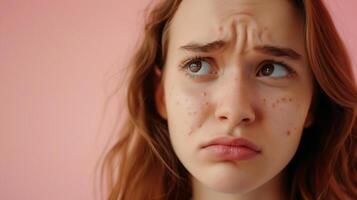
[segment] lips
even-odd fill
[[[262,152],[261,151],[261,149],[256,145],[248,140],[243,138],[235,137],[220,137],[215,139],[214,139],[207,143],[201,146],[203,147],[200,148],[206,148],[210,146],[219,145],[227,146],[232,147],[242,147],[247,148],[258,153]]]
[[[213,140],[201,146],[201,155],[205,158],[219,162],[224,161],[224,162],[229,161],[239,162],[240,161],[246,161],[251,160],[257,157],[261,154],[261,149],[256,145],[248,140],[243,138],[231,137],[221,137]]]

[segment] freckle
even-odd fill
[[[286,101],[286,98],[284,97],[283,96],[282,101]]]
[[[266,99],[264,97],[263,101],[266,102]]]
[[[197,112],[195,112],[197,111],[193,112],[194,116]]]
[[[203,92],[203,96],[206,96],[208,94],[205,92]]]
[[[272,107],[275,108],[275,103],[274,104],[273,102]]]
[[[292,100],[292,98],[289,98],[289,102],[293,101]]]
[[[277,104],[281,103],[280,102],[280,100],[277,100]]]
[[[287,135],[289,136],[291,132],[289,131],[287,131]]]
[[[207,102],[204,104],[207,106],[210,104]]]

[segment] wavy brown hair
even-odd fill
[[[357,154],[356,147],[357,125],[356,121],[357,93],[355,81],[353,77],[352,66],[349,56],[328,12],[321,0],[291,0],[305,19],[305,45],[308,57],[308,63],[314,74],[316,97],[313,102],[314,108],[314,121],[310,128],[305,129],[297,152],[288,166],[291,200],[351,199],[357,199]],[[119,137],[114,146],[109,149],[102,162],[101,175],[107,182],[108,199],[133,200],[150,200],[154,199],[171,200],[186,200],[192,196],[192,190],[188,172],[179,161],[174,152],[169,137],[167,123],[157,112],[154,101],[155,87],[159,80],[155,77],[155,67],[164,67],[169,37],[170,23],[179,5],[182,0],[160,0],[153,8],[146,17],[145,26],[143,37],[129,65],[128,83],[126,100],[128,112],[126,120],[120,131],[115,133]]]

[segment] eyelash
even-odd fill
[[[191,74],[187,72],[189,65],[197,61],[205,61],[211,64],[213,62],[214,62],[212,58],[208,57],[196,56],[195,57],[189,58],[183,61],[181,65],[180,63],[180,67],[184,72],[185,70],[185,74],[191,78],[195,78],[200,76],[192,74]],[[283,61],[279,61],[272,59],[268,59],[263,61],[259,64],[259,65],[256,75],[258,74],[264,65],[265,64],[269,63],[278,64],[284,67],[288,72],[288,76],[284,78],[289,78],[296,74],[295,70],[292,69],[288,64]]]

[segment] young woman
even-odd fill
[[[109,199],[138,200],[154,199],[177,200],[288,200],[357,199],[356,118],[357,93],[349,57],[328,13],[321,0],[164,0],[157,3],[147,18],[143,41],[131,61],[127,95],[128,117],[124,127],[118,134],[120,138],[106,156],[102,172],[108,179]]]

